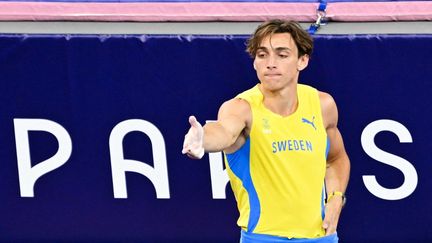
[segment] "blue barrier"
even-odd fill
[[[183,136],[188,128],[187,117],[193,113],[202,122],[215,119],[219,105],[257,82],[251,60],[244,51],[246,36],[128,35],[0,35],[0,42],[0,199],[0,241],[53,241],[238,242],[240,232],[236,225],[238,214],[229,184],[226,190],[220,155],[205,156],[201,161],[191,160],[181,154]],[[432,71],[430,59],[432,35],[331,35],[315,37],[315,50],[308,68],[301,74],[300,81],[332,94],[339,107],[339,124],[352,165],[351,179],[347,193],[348,202],[340,220],[339,235],[343,242],[432,242],[430,195],[432,189],[429,121],[431,102],[430,96]],[[57,152],[62,156],[50,161]]]

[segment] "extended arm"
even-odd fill
[[[332,195],[331,197],[327,197],[328,201],[326,205],[326,215],[323,223],[323,227],[326,231],[327,235],[334,233],[336,231],[339,218],[342,207],[343,197],[336,192],[340,192],[344,194],[348,183],[350,170],[350,162],[347,153],[346,153],[342,137],[337,126],[338,120],[338,112],[337,107],[332,97],[328,94],[320,92],[321,106],[325,125],[330,144],[330,148],[327,160],[327,167],[325,179],[327,195]]]
[[[235,98],[224,103],[220,108],[218,114],[218,120],[215,122],[208,123],[203,127],[192,115],[189,120],[191,127],[185,137],[182,153],[187,155],[192,158],[197,159],[203,158],[204,152],[214,152],[221,151],[233,145],[247,125],[250,118],[250,108],[247,102],[243,100]]]

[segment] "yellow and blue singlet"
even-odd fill
[[[230,154],[225,154],[225,161],[232,189],[236,198],[240,216],[237,222],[245,234],[260,234],[272,236],[291,238],[317,238],[325,235],[322,225],[324,214],[324,180],[326,168],[326,160],[329,149],[329,143],[323,122],[319,97],[317,90],[309,86],[297,84],[298,106],[295,112],[287,117],[283,117],[270,111],[263,104],[263,96],[258,85],[238,95],[237,98],[243,99],[249,103],[252,111],[252,125],[250,134],[243,146],[235,152]]]

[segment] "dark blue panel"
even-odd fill
[[[218,108],[223,101],[252,86],[257,82],[251,60],[244,51],[245,36],[68,36],[4,35],[0,37],[0,159],[0,241],[61,241],[224,242],[238,242],[239,230],[235,224],[238,216],[231,190],[227,189],[227,200],[212,200],[210,172],[207,155],[202,161],[195,161],[181,155],[182,139],[188,127],[187,117],[193,113],[202,122],[216,118]],[[316,36],[316,48],[309,66],[301,75],[301,82],[313,85],[319,89],[331,93],[337,102],[340,114],[339,123],[352,164],[351,182],[347,192],[348,202],[340,220],[339,234],[343,242],[432,242],[432,211],[429,200],[432,189],[429,121],[431,102],[429,94],[432,89],[431,35],[344,35],[340,36]],[[165,140],[170,193],[170,199],[156,199],[155,191],[149,179],[136,173],[127,173],[128,199],[114,199],[111,173],[109,139],[112,130],[118,123],[129,119],[141,119],[149,121],[159,129]],[[35,197],[26,198],[20,197],[13,118],[40,118],[54,121],[62,125],[70,134],[73,146],[72,155],[66,164],[40,178],[35,185]],[[403,175],[398,169],[378,162],[367,155],[360,144],[361,133],[369,123],[383,118],[398,121],[408,128],[413,138],[413,143],[401,144],[393,133],[383,132],[377,135],[375,142],[380,148],[410,161],[418,172],[418,184],[414,193],[405,199],[394,201],[380,199],[368,191],[362,181],[362,175],[374,174],[381,185],[391,188],[399,187],[403,182]],[[124,142],[125,158],[144,161],[153,166],[151,146],[148,137],[137,131],[126,135]],[[52,135],[42,132],[30,132],[31,159],[35,164],[52,156],[57,150],[57,140]]]
[[[430,162],[432,158],[428,151],[432,144],[429,138],[430,134],[427,122],[432,118],[429,111],[432,104],[429,93],[432,88],[432,83],[428,81],[432,74],[432,62],[428,61],[428,57],[432,51],[431,43],[432,35],[365,35],[361,36],[322,36],[317,39],[315,52],[310,66],[301,79],[333,94],[338,104],[340,116],[340,128],[344,134],[345,144],[352,160],[352,174],[348,192],[350,204],[343,212],[339,234],[350,242],[430,242],[432,238],[432,228],[424,226],[431,220],[432,209],[428,206],[432,188],[430,173],[432,166]],[[362,180],[362,175],[376,175],[379,183],[386,188],[398,188],[404,181],[403,174],[397,169],[378,162],[371,158],[363,151],[360,141],[362,131],[370,123],[379,119],[390,119],[402,123],[410,131],[414,143],[400,143],[396,135],[389,132],[379,133],[375,139],[377,147],[410,161],[418,172],[418,186],[412,195],[402,200],[390,201],[380,199],[372,195],[365,187]]]

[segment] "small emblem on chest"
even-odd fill
[[[312,121],[309,120],[305,118],[302,118],[302,122],[310,125],[316,130],[317,130],[317,129],[314,123],[315,116],[313,116],[312,119]]]
[[[270,124],[268,120],[269,119],[263,118],[262,121],[263,129],[263,133],[266,134],[270,134],[272,132],[271,129]]]

